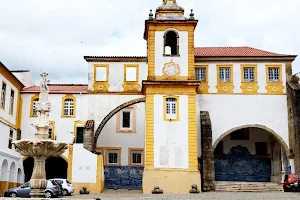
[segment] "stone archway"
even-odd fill
[[[6,181],[7,174],[8,164],[7,160],[5,159],[4,159],[1,166],[1,179],[2,181]]]
[[[289,152],[288,146],[282,138],[272,130],[262,125],[245,125],[228,130],[215,141],[213,146],[215,171],[215,180],[218,181],[252,182],[281,182],[283,179],[282,173],[286,171],[288,167],[288,161],[287,159]]]
[[[228,135],[235,131],[245,128],[259,128],[264,130],[268,132],[273,136],[275,137],[277,141],[281,144],[287,156],[289,155],[289,148],[285,141],[283,140],[281,136],[279,136],[276,132],[269,128],[265,126],[256,124],[251,124],[253,125],[246,125],[233,128],[227,131],[218,138],[213,144],[213,152],[221,140],[225,138]]]
[[[145,97],[141,98],[140,98],[129,101],[124,103],[120,105],[114,109],[107,115],[105,117],[101,122],[98,127],[95,133],[93,141],[93,151],[97,150],[96,149],[97,141],[100,134],[102,130],[108,121],[116,114],[123,109],[124,109],[130,106],[138,103],[145,102]]]

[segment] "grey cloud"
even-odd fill
[[[49,1],[41,0],[29,0],[25,1],[9,0],[0,0],[0,60],[11,69],[30,69],[37,79],[41,68],[49,72],[52,83],[87,83],[87,63],[83,60],[83,55],[146,55],[146,42],[143,38],[144,21],[148,16],[150,8],[154,10],[161,4],[161,0],[150,1],[130,0],[116,0],[112,1],[98,0],[53,0]],[[190,12],[190,8],[194,9],[195,16],[199,21],[195,34],[195,46],[213,46],[244,45],[280,53],[295,54],[300,54],[300,28],[299,24],[300,14],[297,9],[300,5],[300,0],[290,0],[284,1],[278,0],[225,0],[177,0],[178,4],[185,8],[187,16]],[[300,62],[298,57],[293,66],[294,73],[300,71]]]

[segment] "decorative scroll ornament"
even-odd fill
[[[162,71],[163,75],[166,76],[179,76],[180,74],[180,69],[179,65],[175,63],[172,61],[168,63],[165,63],[163,68]]]

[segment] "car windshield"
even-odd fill
[[[67,180],[65,181],[69,184],[72,184]]]
[[[300,174],[295,174],[293,175],[295,179],[300,179]]]

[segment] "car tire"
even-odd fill
[[[63,189],[63,193],[62,191],[63,196],[68,196],[69,194],[68,190],[67,189]]]
[[[18,197],[17,193],[13,192],[9,195],[11,198],[15,198]]]
[[[48,191],[46,191],[45,194],[45,198],[52,198],[53,194],[52,196],[52,192]]]

